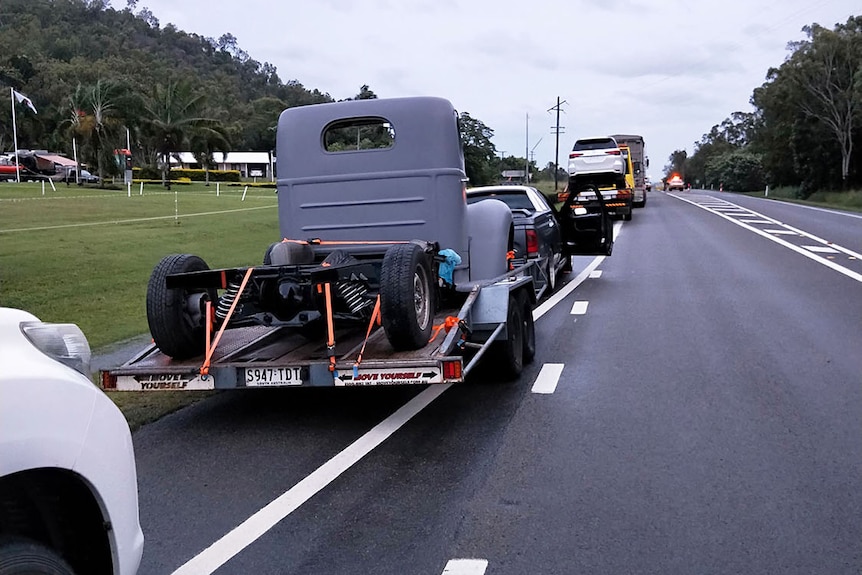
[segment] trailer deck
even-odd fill
[[[184,360],[171,359],[153,343],[120,367],[101,371],[103,389],[121,391],[202,390],[271,387],[317,387],[340,386],[415,385],[461,382],[493,341],[505,335],[508,294],[513,290],[534,289],[527,265],[491,285],[473,287],[460,308],[441,309],[434,317],[435,333],[428,345],[416,350],[398,351],[393,349],[382,328],[376,326],[366,340],[367,327],[340,328],[335,331],[337,359],[334,371],[330,369],[329,353],[324,339],[311,341],[290,327],[254,326],[225,330],[207,368],[204,355]],[[479,334],[478,341],[470,341],[470,336]]]

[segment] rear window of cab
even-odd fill
[[[611,148],[617,148],[618,146],[615,140],[611,138],[593,138],[589,139],[577,140],[574,145],[573,151],[596,150],[599,150]]]

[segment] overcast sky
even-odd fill
[[[859,0],[530,0],[523,2],[480,0],[245,0],[238,2],[203,0],[138,0],[137,9],[147,6],[163,27],[170,22],[181,30],[215,38],[230,32],[253,59],[274,64],[282,81],[294,80],[339,99],[354,96],[365,83],[381,98],[422,95],[446,97],[460,112],[468,112],[494,130],[497,152],[523,157],[529,147],[540,167],[554,159],[553,113],[548,112],[559,97],[567,102],[562,108],[559,162],[565,167],[569,149],[578,137],[623,133],[644,135],[651,160],[650,175],[656,180],[675,148],[693,152],[693,143],[735,111],[752,111],[749,102],[753,89],[764,82],[767,69],[781,65],[787,55],[787,43],[805,38],[800,28],[815,22],[829,28],[862,11]],[[125,0],[113,0],[114,8],[125,8]]]

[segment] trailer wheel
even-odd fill
[[[0,574],[7,575],[41,574],[46,575],[74,575],[73,570],[57,553],[41,544],[31,540],[16,537],[0,539]]]
[[[521,308],[522,314],[523,346],[523,364],[529,364],[534,360],[536,352],[536,345],[535,330],[532,306],[527,292],[522,290],[518,297],[518,301]]]
[[[418,349],[427,345],[430,338],[436,305],[436,293],[429,262],[419,245],[412,243],[392,245],[387,251],[382,262],[380,283],[381,321],[390,344],[397,350],[407,350]]]
[[[524,358],[524,329],[523,308],[519,301],[510,295],[508,303],[507,322],[506,328],[507,334],[507,339],[491,343],[494,351],[493,356],[494,364],[498,367],[500,376],[505,380],[512,380],[517,378],[523,370]]]
[[[205,351],[205,302],[209,300],[215,303],[218,295],[214,289],[167,289],[166,284],[166,277],[171,274],[210,269],[200,257],[189,254],[175,254],[164,257],[154,269],[148,284],[146,302],[148,325],[155,343],[164,354],[176,359],[183,359],[199,355]]]

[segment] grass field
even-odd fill
[[[54,190],[48,184],[44,192],[41,183],[0,183],[0,306],[26,309],[44,321],[73,322],[81,327],[94,350],[148,332],[145,308],[146,288],[152,269],[163,256],[173,253],[194,253],[204,258],[212,268],[260,264],[268,244],[280,240],[275,190],[249,188],[243,200],[244,188],[221,186],[217,196],[215,185],[176,186],[169,192],[159,185],[144,186],[142,196],[138,185],[129,191],[59,186]],[[170,392],[136,393],[109,393],[124,413],[133,429],[209,395],[205,392],[178,393]]]
[[[212,268],[259,264],[268,245],[279,239],[276,197],[272,189],[249,189],[243,201],[243,188],[222,186],[217,196],[215,185],[176,186],[170,192],[157,185],[144,187],[142,196],[137,185],[129,196],[127,191],[58,186],[55,192],[49,185],[43,194],[41,183],[0,183],[0,306],[24,308],[47,321],[67,321],[79,324],[94,349],[147,332],[145,308],[146,288],[152,269],[163,256],[173,253],[193,253],[202,256]]]

